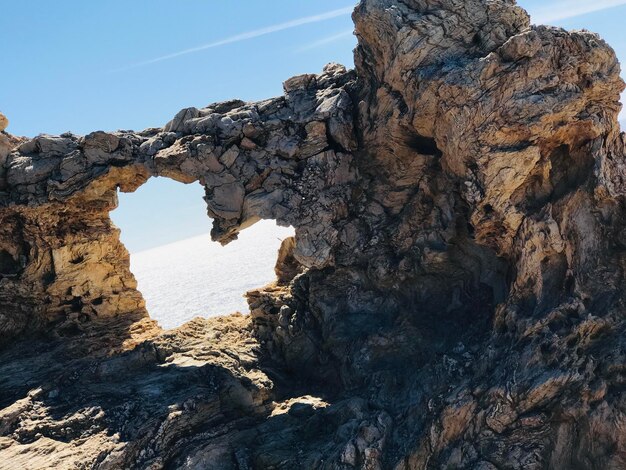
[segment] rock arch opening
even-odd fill
[[[225,246],[210,240],[211,220],[206,214],[206,206],[202,199],[204,191],[200,184],[185,184],[166,178],[151,178],[134,193],[119,193],[119,206],[110,216],[121,231],[121,240],[130,252],[131,271],[146,302],[146,307],[152,319],[157,320],[162,327],[168,329],[179,326],[195,317],[212,317],[237,312],[248,313],[248,306],[243,294],[249,290],[261,287],[274,281],[276,277],[274,270],[281,241],[294,234],[293,228],[278,227],[272,220],[261,220],[240,233],[237,240]]]

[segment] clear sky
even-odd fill
[[[212,102],[233,98],[256,100],[282,94],[282,81],[296,74],[318,72],[327,63],[333,61],[352,66],[352,49],[355,45],[349,11],[355,2],[343,0],[273,0],[269,1],[249,0],[220,1],[214,0],[61,0],[53,2],[46,0],[13,1],[3,0],[0,22],[3,40],[3,71],[0,90],[0,111],[7,115],[11,123],[8,131],[18,135],[55,134],[70,131],[81,134],[95,130],[138,129],[161,126],[173,117],[179,109],[190,106],[202,107]],[[120,209],[114,212],[114,220],[122,227],[124,239],[132,252],[205,232],[209,226],[199,185],[187,186],[157,178],[132,195],[122,195]],[[536,23],[546,22],[570,29],[583,28],[598,32],[615,48],[622,62],[626,64],[626,0],[520,0],[520,4],[535,14]]]

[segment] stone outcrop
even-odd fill
[[[362,0],[353,13],[358,41],[354,71],[330,64],[321,74],[296,77],[284,82],[285,96],[257,103],[234,101],[183,110],[162,128],[143,131],[36,137],[27,141],[0,134],[0,339],[0,463],[35,468],[268,468],[465,469],[622,468],[626,466],[625,225],[626,136],[617,123],[623,84],[614,51],[595,34],[531,25],[528,15],[511,0]],[[133,191],[154,175],[204,185],[214,241],[236,243],[237,234],[262,218],[296,227],[295,238],[284,241],[279,254],[276,283],[247,293],[252,315],[197,321],[164,333],[149,318],[129,268],[128,255],[108,214],[117,205],[117,190]]]
[[[117,205],[117,190],[134,191],[151,176],[165,176],[187,184],[198,181],[205,186],[208,213],[214,220],[213,238],[225,244],[236,238],[238,231],[262,219],[275,219],[281,224],[296,227],[297,241],[294,254],[303,266],[319,268],[333,264],[340,220],[346,217],[355,175],[351,152],[355,145],[350,97],[344,89],[355,75],[336,65],[328,67],[323,75],[286,82],[286,97],[250,104],[234,101],[197,109],[184,109],[162,129],[152,129],[139,133],[113,133],[95,132],[84,137],[67,134],[58,137],[42,135],[21,144],[3,158],[3,169],[0,178],[3,235],[0,244],[0,272],[4,278],[0,288],[0,310],[7,320],[0,322],[3,341],[8,341],[16,334],[55,325],[76,327],[97,319],[129,314],[146,315],[144,304],[129,268],[128,256],[108,215]]]
[[[0,114],[0,132],[3,132],[8,126],[9,122],[6,116],[1,113]]]

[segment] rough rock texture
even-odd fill
[[[8,126],[9,122],[6,116],[1,113],[0,114],[0,132],[4,131]]]
[[[619,96],[624,87],[614,51],[595,34],[531,25],[527,14],[511,0],[363,0],[354,12],[358,40],[355,72],[330,64],[321,75],[298,76],[285,82],[285,96],[253,104],[236,101],[183,110],[162,129],[21,140],[0,135],[0,339],[0,468],[159,468],[572,469],[626,469],[626,205],[626,136],[618,131]],[[227,243],[260,218],[296,227],[296,236],[281,246],[274,284],[248,293],[251,316],[195,321],[164,333],[149,318],[129,268],[128,256],[107,214],[117,205],[116,190],[133,191],[153,175],[203,184],[215,241]]]

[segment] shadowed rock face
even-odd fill
[[[288,79],[283,97],[253,104],[236,101],[183,110],[162,129],[20,140],[4,134],[0,143],[0,329],[4,347],[0,357],[0,454],[5,462],[34,462],[32,468],[81,464],[89,468],[270,468],[465,469],[622,468],[626,466],[626,351],[624,305],[626,139],[617,122],[623,84],[614,51],[595,34],[531,25],[527,14],[511,0],[363,0],[353,13],[358,37],[355,72],[331,64],[320,74]],[[279,251],[276,284],[248,293],[252,316],[196,321],[171,332],[162,332],[149,318],[129,268],[128,256],[107,214],[117,205],[116,190],[133,191],[153,175],[205,186],[208,215],[214,219],[212,237],[223,244],[234,241],[239,231],[264,218],[297,228]]]

